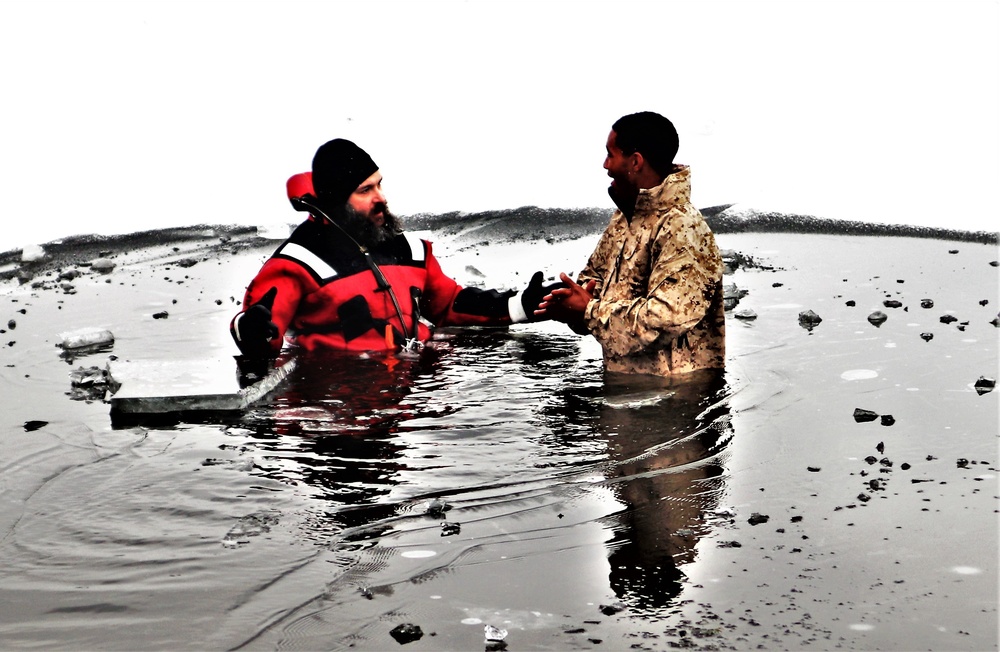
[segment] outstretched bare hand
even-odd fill
[[[590,280],[584,287],[575,282],[565,273],[560,273],[560,279],[566,287],[555,289],[545,296],[535,312],[535,316],[546,317],[572,325],[581,324],[588,304],[594,298],[593,293],[596,286],[596,280]]]

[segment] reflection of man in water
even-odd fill
[[[429,347],[419,356],[407,356],[390,371],[380,359],[326,351],[302,354],[308,363],[298,364],[274,399],[248,413],[242,418],[242,425],[257,438],[256,448],[271,460],[258,470],[278,482],[297,485],[337,507],[320,527],[337,526],[350,527],[393,515],[396,506],[378,504],[399,482],[399,474],[407,470],[407,450],[398,433],[412,420],[422,418],[441,418],[450,408],[439,403],[433,405],[410,398],[414,385],[437,372],[439,358],[435,349]]]
[[[600,408],[598,430],[607,438],[610,462],[608,478],[626,508],[616,516],[619,527],[609,545],[610,583],[617,596],[633,609],[664,607],[680,592],[683,574],[679,567],[694,560],[696,543],[707,531],[704,514],[715,509],[722,487],[720,455],[732,436],[722,372],[707,370],[668,379],[639,376],[610,375],[606,380],[604,405]]]
[[[723,368],[725,355],[725,325],[722,282],[723,262],[712,232],[690,200],[690,168],[673,163],[680,142],[673,124],[660,114],[645,112],[624,116],[614,124],[608,138],[604,166],[612,180],[609,193],[618,208],[575,284],[565,273],[560,276],[568,287],[551,291],[535,313],[568,323],[577,333],[594,335],[602,346],[607,370],[665,376],[705,368]]]

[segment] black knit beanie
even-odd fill
[[[312,177],[313,187],[317,197],[332,206],[340,206],[346,203],[349,197],[362,182],[378,170],[378,167],[365,151],[352,142],[344,139],[334,139],[324,144],[317,150],[312,163]]]

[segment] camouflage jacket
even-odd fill
[[[577,281],[582,285],[596,279],[595,298],[589,302],[585,314],[586,327],[602,345],[607,371],[667,376],[705,368],[722,368],[725,364],[725,320],[723,298],[723,262],[712,232],[697,209],[690,203],[690,168],[676,165],[674,171],[657,187],[640,191],[631,224],[620,211],[616,211]]]

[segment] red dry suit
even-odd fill
[[[510,323],[509,302],[518,300],[515,291],[502,292],[461,286],[444,274],[433,254],[430,242],[402,233],[370,250],[370,254],[395,293],[402,321],[388,291],[380,290],[375,277],[357,246],[338,229],[312,216],[297,228],[264,265],[246,289],[244,309],[259,301],[272,287],[277,290],[272,309],[272,321],[278,326],[279,336],[271,341],[272,353],[277,355],[284,340],[308,351],[325,348],[344,350],[389,350],[404,345],[404,333],[421,341],[427,340],[431,334],[430,325],[501,325]]]

